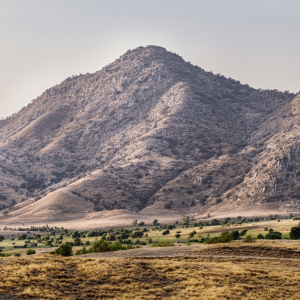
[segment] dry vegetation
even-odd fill
[[[38,299],[167,299],[298,299],[300,274],[300,260],[282,260],[274,258],[271,264],[269,259],[252,259],[238,258],[181,256],[158,258],[143,257],[139,258],[82,258],[74,257],[66,258],[44,254],[30,257],[0,259],[0,299],[9,299],[9,295],[15,299],[23,298]],[[229,244],[233,254],[246,249],[253,255],[249,247],[260,249],[266,246],[266,250],[271,257],[274,249],[286,254],[291,250],[296,251],[299,244],[291,244],[280,242],[273,243],[264,241],[246,246],[240,243]],[[223,246],[210,245],[205,247],[210,251],[215,250],[221,251]],[[204,253],[198,249],[194,254]],[[269,247],[269,243],[273,248]]]

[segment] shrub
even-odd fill
[[[247,232],[249,230],[245,229],[240,232],[240,236],[244,236]]]
[[[264,239],[264,236],[262,234],[258,234],[257,237],[257,239]]]
[[[74,231],[72,234],[72,238],[74,239],[75,238],[80,238],[81,236],[79,232],[78,231]]]
[[[300,239],[300,226],[295,226],[297,227],[292,227],[289,233],[290,238],[293,239]]]
[[[88,252],[84,246],[82,249],[78,249],[75,254],[76,255],[81,255],[89,253]]]
[[[265,226],[264,231],[268,231],[268,227],[266,227]]]
[[[21,256],[21,253],[17,252],[16,253],[15,251],[14,256],[19,257]]]
[[[102,252],[115,251],[132,249],[139,248],[139,246],[135,247],[130,244],[128,244],[125,246],[123,246],[120,242],[114,243],[109,243],[102,239],[101,240],[94,243],[92,247],[88,250],[87,251],[85,247],[76,251],[75,255],[80,255],[90,253],[97,253]],[[140,242],[140,244],[145,244],[145,242]]]
[[[233,231],[231,233],[233,241],[234,240],[235,240],[239,239],[240,235],[238,230]]]
[[[73,255],[72,248],[70,244],[61,244],[55,251],[51,251],[50,254],[57,254],[63,256],[71,256]]]
[[[0,242],[4,240],[4,236],[2,235],[0,235]]]
[[[253,242],[254,240],[251,234],[249,234],[244,238],[243,242]]]
[[[231,242],[233,238],[232,237],[231,233],[230,233],[227,231],[224,232],[223,231],[218,239],[218,242],[223,243],[227,243]]]
[[[282,238],[282,234],[279,232],[274,231],[271,229],[268,231],[270,232],[265,235],[265,239],[280,239]]]
[[[168,229],[164,231],[161,233],[164,235],[170,234],[170,231]]]
[[[153,244],[153,245],[150,246],[152,247],[168,247],[175,246],[175,244],[168,241],[167,242],[161,241],[161,242]]]
[[[213,244],[218,243],[218,237],[213,237],[215,238],[206,238],[205,241],[206,244]]]
[[[28,255],[36,254],[36,251],[32,249],[28,249],[26,252],[27,256]]]
[[[90,241],[86,241],[86,245],[90,245]]]
[[[178,238],[181,236],[178,232],[176,235],[175,233],[175,237]]]
[[[19,240],[24,240],[28,237],[24,234],[19,236],[16,238]]]

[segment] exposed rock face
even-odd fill
[[[299,96],[274,90],[257,90],[232,79],[210,73],[185,61],[179,56],[160,47],[148,46],[129,51],[114,62],[96,73],[74,76],[49,89],[18,113],[0,122],[0,208],[4,213],[3,217],[48,214],[53,218],[67,217],[114,209],[148,213],[159,211],[172,211],[181,214],[203,214],[209,211],[227,211],[231,214],[246,209],[255,207],[260,210],[295,211],[300,207],[300,187],[296,177],[300,176],[299,151]]]

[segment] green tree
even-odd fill
[[[292,227],[289,233],[290,238],[293,239],[300,239],[300,226],[295,226],[297,227]]]
[[[0,235],[0,242],[4,240],[4,236],[2,235]]]
[[[234,230],[236,231],[232,231],[231,233],[233,240],[235,240],[239,239],[240,235],[238,230]]]
[[[61,244],[60,247],[59,247],[54,251],[50,252],[50,254],[57,254],[63,256],[71,256],[73,255],[72,248],[70,244]]]
[[[153,222],[153,226],[158,226],[159,224],[157,219],[156,219],[154,220],[153,220],[152,224]]]
[[[228,243],[232,241],[232,237],[231,233],[230,233],[227,231],[224,232],[223,231],[218,239],[218,242],[223,243]]]
[[[190,221],[190,217],[188,216],[184,216],[182,219],[182,224],[185,225],[189,225]]]
[[[77,230],[72,233],[72,236],[73,240],[75,238],[79,238],[82,236],[80,234]]]

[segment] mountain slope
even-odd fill
[[[160,47],[148,46],[129,51],[114,62],[96,73],[70,77],[60,84],[49,89],[18,113],[0,123],[0,199],[4,220],[31,219],[39,220],[72,218],[79,219],[92,213],[95,218],[106,215],[108,211],[117,210],[121,213],[151,215],[159,214],[179,216],[185,214],[202,215],[207,214],[233,214],[255,208],[262,214],[272,211],[287,211],[287,206],[281,201],[285,196],[287,182],[294,182],[288,187],[294,191],[297,185],[289,175],[277,185],[276,191],[269,195],[262,187],[261,181],[272,182],[283,176],[282,169],[266,164],[274,151],[281,160],[296,145],[299,98],[292,94],[266,90],[256,90],[237,81],[213,74],[184,61],[181,57]],[[268,166],[272,175],[267,178],[256,175]],[[76,207],[83,207],[80,216]],[[287,133],[290,142],[286,145]],[[297,210],[296,202],[292,210]]]

